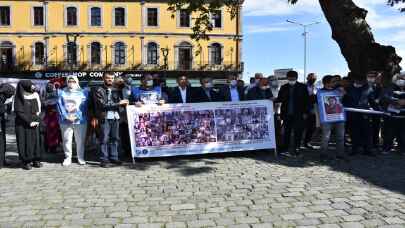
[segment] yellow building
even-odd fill
[[[218,77],[222,77],[229,73],[241,73],[243,66],[241,62],[241,32],[240,14],[234,19],[225,7],[212,15],[213,31],[209,33],[210,41],[200,41],[199,45],[190,38],[193,15],[189,15],[186,11],[180,11],[174,14],[167,10],[168,6],[167,1],[125,0],[95,0],[91,1],[49,0],[38,1],[20,0],[14,1],[0,1],[0,74],[4,77],[16,75],[26,76],[51,77],[74,71],[84,75],[99,75],[106,71],[140,75],[146,72],[163,72],[172,78],[185,73],[190,76],[199,77],[203,75]]]

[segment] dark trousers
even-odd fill
[[[372,125],[372,146],[375,148],[379,148],[380,146],[380,140],[381,122],[381,117],[377,116],[373,116],[371,119]]]
[[[295,151],[300,148],[303,131],[304,125],[304,120],[302,117],[292,116],[287,116],[284,120],[284,127],[285,131],[284,138],[284,150],[288,150],[290,146],[290,141],[291,135],[294,131],[294,142],[292,143],[292,147],[294,151]]]
[[[358,113],[348,113],[348,117],[350,124],[350,134],[352,141],[352,150],[355,154],[360,148],[364,149],[364,152],[367,153],[371,152],[372,146],[372,133],[371,120],[370,116],[364,114]]]
[[[383,139],[383,150],[386,151],[391,150],[393,146],[394,139],[396,138],[399,144],[401,153],[405,153],[405,134],[402,132],[405,128],[405,118],[400,118],[384,117],[384,121],[382,133]]]
[[[119,132],[119,120],[102,120],[100,124],[100,131],[101,153],[100,160],[103,162],[108,162],[112,160],[118,160],[118,154]]]
[[[392,149],[393,147],[394,140],[397,134],[396,135],[395,123],[395,119],[392,118],[385,115],[384,120],[382,132],[383,144],[383,149],[384,151],[388,151]]]
[[[120,136],[121,152],[125,153],[127,155],[131,150],[131,145],[129,135],[128,123],[126,122],[122,122],[121,121],[119,130],[120,132]]]
[[[1,114],[0,117],[0,154],[0,168],[2,168],[5,164],[6,159],[5,155],[6,151],[6,122],[4,114]]]
[[[314,114],[309,114],[306,120],[305,121],[305,131],[306,129],[305,137],[304,141],[305,145],[309,144],[311,141],[314,133],[316,129],[316,115]]]

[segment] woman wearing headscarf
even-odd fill
[[[75,76],[68,76],[66,80],[67,86],[63,90],[59,90],[58,95],[58,99],[59,121],[61,129],[65,158],[62,164],[64,166],[69,166],[72,161],[72,150],[73,136],[74,134],[78,160],[79,165],[86,165],[84,156],[87,125],[87,119],[86,115],[87,109],[88,92],[80,87],[78,78]]]
[[[49,82],[46,88],[45,107],[45,115],[43,121],[46,126],[45,136],[46,148],[48,153],[56,153],[56,149],[61,143],[61,133],[59,125],[58,116],[57,106],[58,96],[57,90],[56,83]]]
[[[5,102],[6,104],[7,99],[11,98],[15,93],[15,88],[11,85],[7,83],[5,83],[0,85],[0,169],[5,165],[6,165],[5,155],[6,147],[6,119],[7,108]]]
[[[18,83],[14,103],[14,110],[16,115],[15,122],[15,128],[17,143],[17,147],[20,159],[23,163],[23,169],[29,170],[33,167],[39,168],[42,167],[41,160],[42,145],[40,135],[40,128],[39,130],[40,121],[41,103],[39,95],[36,91],[35,87],[30,80],[22,80]]]

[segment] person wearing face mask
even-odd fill
[[[0,169],[4,166],[6,165],[6,160],[5,156],[6,148],[6,124],[7,120],[6,115],[7,117],[7,112],[6,101],[13,96],[15,92],[15,88],[10,84],[6,83],[4,83],[0,85],[0,135]]]
[[[370,156],[375,156],[374,151],[372,146],[371,123],[371,116],[367,114],[356,112],[347,112],[347,122],[350,129],[349,131],[352,142],[352,152],[348,155],[355,155],[359,153],[362,148],[362,154]],[[343,103],[345,107],[349,108],[353,108],[369,110],[371,107],[371,103],[373,103],[375,99],[373,96],[373,90],[368,84],[366,80],[362,80],[360,76],[356,74],[351,72],[350,77],[354,78],[354,83],[346,89],[346,93],[343,99]]]
[[[178,86],[173,88],[169,94],[169,102],[170,104],[174,104],[183,103],[183,104],[188,103],[192,103],[193,101],[193,89],[190,85],[187,77],[185,76],[181,76],[177,78],[177,82]]]
[[[109,168],[113,164],[117,165],[121,165],[122,163],[119,159],[118,153],[119,143],[120,142],[119,135],[119,123],[120,117],[119,113],[120,107],[124,107],[128,105],[129,101],[125,99],[122,99],[122,94],[118,93],[113,87],[114,75],[110,73],[106,73],[103,78],[104,84],[96,89],[94,96],[95,112],[97,118],[100,123],[100,131],[101,153],[100,159],[101,161],[100,166],[104,168]]]
[[[146,104],[163,104],[167,102],[168,101],[167,96],[167,94],[162,91],[160,86],[158,86],[154,85],[153,76],[149,74],[145,74],[147,75],[142,75],[141,80],[141,85],[138,87],[133,87],[132,89],[131,96],[131,100],[130,98],[131,103],[135,103],[136,106],[140,106]]]
[[[264,100],[269,99],[273,100],[273,94],[269,85],[269,81],[268,78],[261,78],[258,85],[254,88],[249,91],[246,97],[246,100]]]
[[[399,144],[399,154],[405,154],[405,134],[403,133],[405,128],[405,72],[400,75],[395,75],[393,78],[392,83],[383,90],[382,95],[381,103],[384,111],[390,113],[390,116],[386,116],[384,119],[383,152],[385,154],[389,154],[393,148],[393,142],[396,137]]]
[[[193,101],[197,103],[204,102],[215,102],[220,101],[218,92],[214,89],[212,81],[212,79],[207,77],[203,77],[205,78],[201,78],[200,81],[201,87],[196,88],[195,91],[193,99]]]
[[[39,127],[40,123],[41,103],[39,95],[36,91],[36,88],[30,80],[21,80],[18,84],[16,94],[14,100],[14,111],[16,115],[15,122],[15,128],[19,157],[23,164],[23,169],[28,170],[32,169],[32,167],[38,168],[42,167],[41,158],[42,149],[43,151],[40,135],[40,131]]]
[[[77,158],[79,165],[86,165],[84,153],[85,153],[85,142],[87,127],[87,108],[88,92],[80,87],[78,78],[75,76],[68,76],[66,79],[66,87],[63,89],[58,91],[58,100],[57,105],[59,113],[59,122],[61,130],[65,158],[62,164],[64,166],[69,166],[72,162],[72,154],[73,136],[76,144]]]
[[[314,73],[310,73],[307,77],[307,88],[309,96],[309,113],[305,123],[305,130],[304,147],[308,149],[315,149],[313,145],[311,145],[312,137],[316,129],[316,112],[315,108],[317,100],[315,83],[317,79],[316,74]]]
[[[382,86],[381,82],[382,78],[382,75],[375,71],[371,71],[367,73],[367,81],[369,86],[372,90],[372,95],[375,99],[371,101],[370,105],[371,105],[372,109],[378,111],[382,111],[380,100],[382,93]],[[380,133],[381,129],[382,117],[379,115],[378,115],[371,116],[372,140],[372,145],[374,149],[374,150],[378,151],[380,147]]]
[[[305,121],[308,115],[309,111],[309,96],[308,91],[306,85],[301,83],[297,82],[298,77],[298,73],[295,71],[289,71],[287,74],[288,83],[282,86],[280,89],[276,102],[281,104],[281,111],[280,115],[283,122],[284,132],[283,146],[281,147],[282,152],[287,152],[292,146],[292,154],[295,156],[299,156],[300,152],[299,150],[301,142]],[[292,132],[294,132],[294,141],[290,146],[290,140]]]
[[[342,122],[325,123],[321,123],[322,135],[321,145],[320,152],[320,161],[324,161],[329,159],[328,152],[328,147],[332,131],[334,131],[334,135],[336,140],[336,152],[334,157],[337,159],[347,160],[344,146],[345,128],[345,122],[341,121]],[[325,75],[322,80],[323,87],[319,92],[331,92],[333,91],[343,96],[344,90],[340,89],[336,89],[334,82],[334,77],[330,75]],[[334,106],[336,107],[334,111],[338,113],[342,112],[342,107],[338,106]]]
[[[219,92],[220,100],[226,102],[236,102],[244,100],[244,93],[243,88],[239,87],[238,88],[237,76],[235,75],[229,75],[227,79],[227,82],[228,84],[222,87]]]

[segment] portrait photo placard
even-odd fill
[[[346,116],[344,107],[342,103],[342,99],[343,97],[342,93],[336,90],[332,91],[325,91],[319,90],[317,96],[318,102],[318,106],[320,121],[322,123],[327,123],[342,122],[346,121]]]

